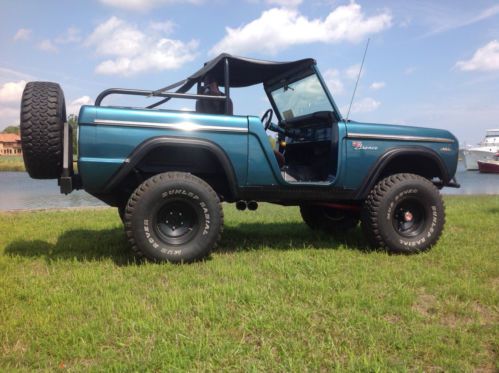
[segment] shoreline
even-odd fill
[[[11,167],[5,167],[4,165],[0,165],[0,172],[26,172],[26,171],[23,164],[22,168],[20,167],[15,166]]]
[[[16,213],[39,212],[61,212],[71,210],[76,210],[74,211],[83,210],[94,210],[115,209],[111,206],[106,205],[102,206],[78,206],[70,207],[72,206],[64,207],[43,208],[21,209],[16,209],[4,210],[0,209],[0,214],[5,213]]]
[[[26,171],[24,163],[23,156],[21,155],[4,155],[0,156],[0,172],[24,172]]]

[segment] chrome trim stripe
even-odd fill
[[[97,119],[92,123],[100,125],[120,126],[135,127],[144,127],[161,128],[177,130],[188,131],[206,131],[227,132],[248,133],[248,128],[242,127],[226,127],[222,126],[202,125],[197,124],[190,122],[168,123],[159,123],[149,122],[131,121],[109,120],[103,119]]]
[[[383,140],[390,140],[411,141],[426,142],[449,143],[454,143],[454,140],[446,138],[432,137],[413,136],[395,135],[382,135],[376,134],[354,133],[348,133],[347,136],[349,138],[372,139]]]

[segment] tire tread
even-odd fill
[[[124,215],[124,220],[125,232],[131,247],[137,257],[141,258],[145,257],[156,262],[158,259],[146,256],[144,252],[140,250],[135,240],[132,226],[131,219],[142,196],[159,183],[166,181],[176,181],[181,180],[196,184],[204,189],[210,196],[210,197],[217,201],[220,217],[220,227],[217,233],[217,236],[209,252],[204,253],[207,257],[210,253],[210,252],[217,248],[222,235],[224,224],[224,216],[223,209],[218,196],[208,183],[201,179],[189,173],[179,172],[168,172],[164,173],[158,174],[150,178],[137,187],[130,197],[126,205]]]
[[[369,194],[364,203],[361,220],[362,220],[362,228],[367,239],[371,246],[394,252],[402,252],[388,246],[380,233],[379,220],[379,209],[383,200],[392,188],[397,184],[406,181],[414,181],[422,183],[426,187],[436,192],[443,207],[444,205],[442,197],[431,181],[419,175],[408,173],[399,173],[387,177],[378,182]],[[432,238],[432,243],[424,249],[418,251],[425,251],[430,249],[433,244],[437,242],[443,230],[439,230],[436,235]],[[445,226],[445,209],[443,212],[443,219],[442,226]]]
[[[21,143],[25,168],[31,177],[37,179],[52,179],[57,178],[61,175],[62,167],[63,141],[63,124],[65,120],[65,109],[64,96],[59,84],[50,82],[29,82],[24,89],[21,104],[20,128],[21,132]]]

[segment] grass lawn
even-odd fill
[[[24,163],[23,160],[22,156],[0,156],[0,171],[25,171]]]
[[[0,213],[0,371],[56,369],[110,371],[173,371],[177,370],[270,371],[359,371],[497,371],[499,346],[499,201],[497,197],[446,197],[447,225],[439,244],[430,252],[415,256],[395,256],[366,250],[360,229],[347,237],[332,238],[308,230],[302,222],[297,209],[264,205],[256,212],[237,212],[233,206],[225,206],[226,225],[220,248],[205,262],[188,265],[136,264],[129,250],[115,209],[75,210],[44,212]]]

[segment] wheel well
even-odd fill
[[[439,164],[433,157],[419,154],[402,154],[396,156],[389,161],[382,170],[376,182],[390,175],[397,173],[411,173],[419,175],[431,180],[435,178],[442,180],[444,179],[444,174]]]
[[[438,156],[426,150],[415,149],[411,149],[403,153],[399,150],[396,150],[399,154],[387,153],[386,158],[377,164],[369,175],[364,180],[363,184],[359,189],[355,199],[362,199],[366,198],[371,189],[381,180],[391,175],[398,173],[411,173],[416,174],[431,180],[438,179],[443,182],[447,182],[448,176],[445,171],[444,165],[439,161]]]
[[[169,145],[167,146],[159,146],[152,149],[138,161],[132,171],[124,177],[115,189],[116,193],[120,195],[121,200],[127,199],[136,188],[140,184],[147,179],[159,173],[175,171],[178,172],[188,172],[202,179],[212,187],[222,199],[231,201],[235,197],[231,187],[231,181],[222,162],[213,152],[206,148]]]

